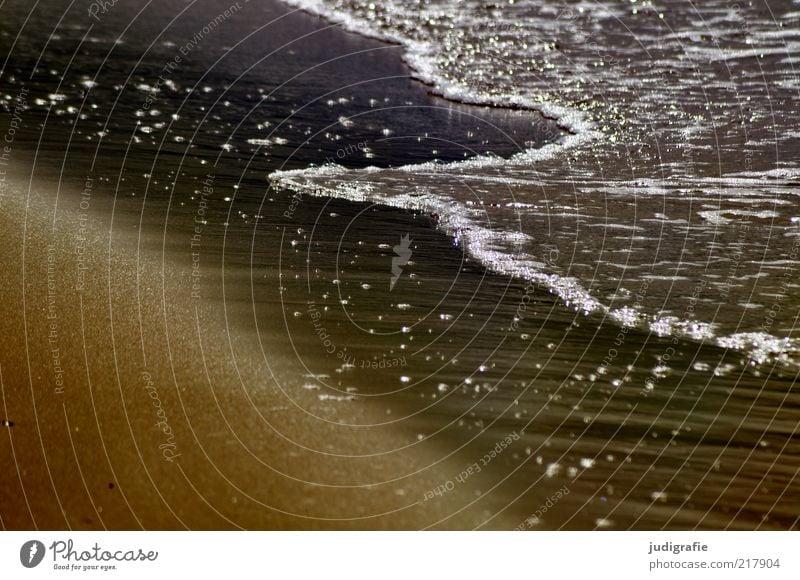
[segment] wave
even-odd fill
[[[486,155],[449,163],[434,161],[386,169],[372,167],[353,171],[334,164],[269,174],[273,186],[313,195],[372,202],[435,215],[439,227],[489,270],[540,284],[576,310],[608,317],[624,328],[643,328],[657,335],[711,342],[723,348],[744,351],[754,364],[777,358],[792,361],[800,350],[800,340],[790,336],[777,336],[767,331],[763,316],[752,318],[752,300],[741,299],[741,309],[752,319],[736,318],[740,310],[731,306],[723,321],[703,294],[721,285],[712,278],[724,278],[724,294],[753,294],[754,290],[741,284],[748,255],[739,258],[734,274],[728,265],[709,273],[709,259],[674,258],[676,270],[694,268],[687,275],[646,273],[666,260],[653,256],[652,263],[610,260],[608,270],[644,271],[625,281],[634,289],[611,293],[615,299],[603,300],[603,291],[615,283],[615,275],[603,273],[605,286],[598,291],[596,261],[557,267],[531,250],[541,245],[535,220],[545,214],[549,223],[561,219],[575,227],[596,226],[602,228],[604,245],[612,230],[628,230],[645,250],[655,243],[669,245],[687,229],[717,243],[719,227],[739,227],[742,219],[776,222],[787,217],[775,210],[795,193],[796,168],[733,167],[714,176],[701,168],[708,157],[720,153],[719,140],[711,152],[705,126],[692,121],[692,95],[673,116],[664,103],[665,119],[655,123],[639,108],[626,117],[617,114],[626,104],[659,101],[660,92],[639,95],[613,71],[592,72],[587,63],[599,55],[571,53],[570,72],[580,72],[607,92],[597,106],[581,106],[578,91],[568,86],[561,96],[542,84],[548,70],[517,73],[530,51],[518,47],[528,39],[541,53],[548,43],[559,46],[546,31],[554,22],[581,41],[593,27],[574,14],[553,13],[544,3],[524,3],[529,18],[496,17],[499,9],[475,2],[459,3],[460,14],[445,26],[448,2],[438,2],[425,9],[412,2],[400,2],[374,9],[372,5],[349,1],[283,0],[288,4],[335,22],[352,32],[402,45],[411,74],[440,97],[468,104],[525,109],[555,120],[565,133],[557,142],[524,150],[508,158]],[[645,195],[683,210],[686,192],[691,192],[702,204],[688,219],[668,219],[663,211],[653,211],[651,220],[637,221],[637,209],[631,210],[633,219],[605,211],[605,221],[595,206],[578,213],[579,203],[547,206],[546,212],[536,212],[543,199],[531,197],[529,184],[543,182],[564,200],[579,194],[594,203],[599,195],[640,202]],[[663,144],[677,132],[685,148],[676,159],[651,159],[643,152],[649,135]],[[622,14],[622,3],[599,9],[588,22],[611,26]],[[490,45],[508,47],[503,57],[475,55],[469,47]],[[453,191],[453,180],[479,182],[468,195]],[[793,250],[785,244],[761,260],[766,263]],[[794,221],[789,220],[775,238],[791,240]],[[642,235],[654,222],[662,224],[658,239]],[[721,25],[728,35],[735,15],[728,10]],[[640,164],[638,179],[618,176]],[[731,247],[744,246],[742,234],[726,242]],[[687,35],[672,35],[670,43],[685,44]],[[499,195],[497,185],[518,189],[511,194]],[[784,272],[775,272],[769,283],[777,287]],[[591,249],[595,236],[574,243]],[[639,157],[624,156],[626,150],[640,148]],[[678,58],[665,59],[670,67],[681,66]],[[656,38],[647,28],[638,37]],[[574,163],[570,156],[584,157],[584,164]],[[664,167],[677,169],[664,179]],[[490,220],[487,201],[496,209]],[[669,300],[654,289],[664,287]],[[621,54],[611,54],[611,60],[621,60]],[[638,82],[647,87],[644,72]],[[664,234],[664,222],[674,229]],[[473,62],[461,63],[466,53]]]

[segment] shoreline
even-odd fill
[[[425,183],[403,173],[415,159],[430,167],[432,182],[474,203],[462,227],[484,226],[502,191],[551,192],[523,170],[508,182],[501,176],[482,187],[470,167],[511,148],[546,127],[514,114],[436,102],[417,81],[410,81],[397,49],[372,51],[373,43],[297,14],[205,76],[258,19],[216,29],[216,41],[193,52],[193,65],[173,71],[142,131],[136,105],[150,102],[150,80],[175,51],[174,46],[156,47],[149,67],[120,90],[112,74],[84,94],[85,113],[68,153],[37,156],[32,198],[26,199],[27,176],[16,176],[13,196],[1,199],[0,257],[8,264],[0,329],[15,340],[0,350],[4,438],[0,456],[11,468],[0,482],[0,525],[17,529],[238,529],[745,529],[797,527],[792,490],[795,451],[793,369],[750,367],[741,353],[621,327],[609,317],[585,317],[539,287],[496,272],[468,256],[461,231],[455,241],[440,230],[464,216],[444,202],[433,215],[406,210],[425,204]],[[371,196],[346,181],[338,199],[265,189],[265,177],[280,163],[305,167],[341,155],[350,167],[365,167],[373,157],[391,168],[363,170],[366,176],[395,171],[393,184]],[[36,112],[52,109],[44,151],[64,141],[76,95],[68,91]],[[304,47],[242,79],[236,74],[274,42],[295,41],[303,27],[321,34],[304,36]],[[126,92],[111,132],[95,141],[107,94]],[[518,239],[486,237],[483,249],[501,259]],[[89,186],[80,173],[91,149],[99,153],[98,177]],[[202,10],[173,31],[176,39],[209,20]],[[379,199],[394,186],[410,202],[399,208]],[[120,4],[102,31],[114,43],[113,19],[128,24]],[[248,4],[266,22],[285,7]],[[356,57],[325,69],[333,47]],[[456,165],[469,170],[454,176],[437,169]],[[35,111],[28,122],[33,144],[37,136]],[[38,88],[45,97],[54,91],[45,79]],[[98,78],[87,56],[85,78]],[[21,137],[18,168],[27,167]],[[559,261],[558,246],[541,260]],[[146,23],[160,34],[158,14]],[[537,233],[535,215],[523,226]]]
[[[557,269],[541,267],[549,262],[532,255],[514,256],[506,260],[493,247],[509,240],[531,239],[531,235],[521,230],[495,231],[471,219],[469,209],[454,199],[436,194],[437,179],[431,179],[426,199],[410,198],[403,194],[393,196],[389,193],[371,194],[382,185],[376,175],[390,175],[393,180],[406,178],[411,183],[419,177],[420,189],[425,189],[426,181],[422,176],[449,172],[454,179],[463,179],[463,171],[501,168],[515,164],[533,164],[566,156],[572,150],[602,139],[604,135],[582,111],[572,110],[568,106],[534,102],[513,94],[491,96],[453,86],[431,61],[432,48],[400,33],[394,35],[375,29],[357,16],[326,6],[318,0],[279,0],[310,15],[341,26],[351,33],[400,46],[403,51],[403,61],[415,81],[432,88],[429,94],[453,103],[501,110],[510,107],[535,115],[539,124],[555,119],[557,127],[566,133],[553,142],[551,129],[547,129],[545,145],[527,148],[508,157],[479,154],[467,159],[442,163],[435,160],[389,168],[347,168],[333,163],[299,169],[272,171],[268,177],[272,187],[305,195],[378,203],[406,211],[417,211],[449,218],[437,221],[436,226],[458,244],[463,244],[476,262],[498,275],[515,277],[524,283],[532,283],[560,297],[565,307],[615,321],[624,334],[634,328],[672,339],[675,346],[685,341],[701,344],[711,341],[719,349],[736,351],[746,355],[751,365],[777,364],[800,370],[800,338],[770,333],[773,321],[768,318],[757,328],[746,327],[732,332],[719,331],[717,322],[695,318],[695,311],[700,295],[710,283],[704,277],[692,290],[692,298],[681,314],[643,311],[638,296],[646,296],[650,283],[642,280],[633,309],[628,305],[619,308],[600,299],[578,280],[562,276]],[[800,235],[790,250],[789,258],[794,260],[800,253]],[[780,311],[780,305],[774,304],[771,312]]]
[[[2,349],[3,414],[9,427],[0,454],[18,469],[7,472],[0,500],[3,527],[18,529],[236,529],[415,529],[444,524],[462,529],[479,526],[486,514],[476,509],[454,514],[448,502],[421,504],[425,494],[461,465],[447,467],[433,444],[417,442],[415,434],[386,421],[385,410],[366,401],[337,409],[330,400],[300,387],[298,365],[291,360],[279,321],[284,314],[276,294],[259,302],[260,313],[246,303],[252,290],[252,264],[223,259],[228,228],[218,206],[212,224],[198,232],[191,211],[167,214],[163,199],[149,198],[147,212],[140,213],[139,197],[115,196],[102,172],[75,184],[77,175],[56,177],[58,166],[31,157],[20,144],[15,154],[18,178],[4,183],[1,256],[9,269],[3,280],[3,329],[7,336],[25,337],[25,345]],[[353,429],[371,425],[368,439],[352,436]],[[23,171],[35,159],[37,180],[33,182]],[[18,494],[26,495],[26,510],[14,502]],[[280,286],[276,273],[266,281]],[[24,193],[27,185],[35,192],[29,199]]]

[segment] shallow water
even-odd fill
[[[670,9],[663,18],[638,3],[552,5],[462,3],[454,21],[448,2],[413,11],[400,2],[373,13],[362,3],[329,3],[351,27],[406,43],[406,47],[365,40],[306,14],[290,14],[281,4],[247,4],[248,14],[217,28],[167,75],[163,68],[227,3],[189,10],[167,27],[185,3],[164,1],[133,18],[138,6],[115,5],[98,23],[86,16],[87,5],[72,9],[59,24],[52,7],[34,11],[24,28],[28,5],[5,6],[0,41],[9,58],[2,72],[6,109],[26,86],[28,108],[12,154],[21,177],[38,150],[36,171],[62,182],[65,204],[76,205],[87,175],[94,177],[93,208],[115,203],[117,227],[141,232],[141,250],[159,255],[166,243],[176,272],[192,270],[190,241],[197,217],[203,220],[203,256],[224,257],[224,267],[202,276],[223,283],[225,313],[265,350],[286,399],[285,407],[256,410],[267,418],[290,422],[295,412],[351,427],[367,458],[372,454],[416,453],[437,458],[426,467],[439,483],[419,495],[398,495],[398,506],[421,504],[451,515],[430,526],[451,527],[467,512],[478,527],[531,529],[792,528],[798,525],[797,367],[794,360],[795,270],[796,120],[789,114],[796,91],[790,54],[798,17],[790,5],[772,4],[780,35],[761,7],[739,16],[722,2]],[[407,442],[402,449],[381,449],[369,433],[400,432]],[[367,405],[387,418],[380,424],[359,425],[354,409]],[[465,101],[513,104],[515,108],[474,107],[429,95],[429,91]],[[317,482],[354,484],[345,473],[323,473]],[[415,74],[432,85],[415,82],[400,59],[404,53]],[[213,173],[213,194],[204,195],[203,182]],[[603,47],[601,55],[587,49],[587,38]],[[336,440],[318,452],[337,454]]]
[[[491,268],[544,283],[581,309],[601,311],[625,324],[643,326],[659,334],[688,336],[747,351],[758,362],[772,356],[794,357],[795,331],[799,218],[795,213],[800,153],[794,108],[799,89],[795,69],[799,33],[797,5],[790,2],[760,2],[744,8],[732,2],[672,3],[667,7],[635,2],[572,3],[522,2],[498,5],[477,2],[447,3],[393,3],[384,7],[348,0],[333,3],[299,0],[293,3],[325,14],[348,27],[404,43],[410,67],[436,91],[456,100],[537,109],[555,117],[574,134],[555,147],[518,154],[505,163],[495,159],[445,166],[412,165],[389,173],[346,172],[341,177],[281,174],[273,177],[297,188],[306,176],[318,187],[335,188],[342,179],[377,191],[365,197],[404,207],[415,206],[403,194],[413,187],[451,208],[474,227],[465,237],[474,256]],[[445,224],[451,234],[464,224]]]

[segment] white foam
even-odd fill
[[[441,26],[436,34],[423,35],[407,3],[386,3],[367,13],[365,5],[349,5],[346,0],[285,0],[288,4],[310,11],[363,35],[401,44],[413,76],[428,85],[433,94],[464,103],[532,110],[554,120],[566,133],[557,141],[535,149],[531,147],[506,159],[490,154],[450,163],[434,161],[387,170],[373,167],[353,171],[334,165],[271,173],[272,184],[316,196],[334,196],[356,201],[369,201],[439,215],[438,226],[490,270],[536,282],[557,295],[565,304],[580,311],[607,316],[618,324],[642,329],[663,336],[677,336],[749,352],[755,362],[800,351],[799,343],[760,332],[724,334],[717,324],[625,307],[613,308],[600,302],[574,277],[562,275],[552,265],[508,248],[526,235],[479,223],[483,201],[490,202],[491,188],[479,186],[490,183],[529,188],[560,182],[574,187],[573,178],[592,184],[577,191],[637,199],[642,194],[653,199],[716,199],[693,210],[711,226],[734,225],[734,217],[776,220],[782,217],[774,208],[792,203],[776,196],[794,197],[800,192],[795,186],[800,170],[789,168],[723,174],[719,177],[693,174],[682,160],[657,165],[674,173],[658,180],[658,170],[634,180],[604,180],[566,164],[569,152],[590,152],[602,163],[602,148],[611,148],[621,133],[599,126],[586,112],[546,97],[540,86],[494,82],[489,89],[442,66],[442,56],[450,54]],[[638,101],[673,110],[677,93],[645,87],[636,75],[620,75],[616,70],[600,67],[595,70],[580,68],[592,64],[591,60],[574,62],[575,69],[608,94],[600,118],[611,110],[619,93],[632,92]],[[764,45],[726,52],[722,49],[691,46],[683,50],[702,30],[694,29],[674,35],[638,33],[639,41],[660,49],[665,41],[698,63],[711,56],[739,60],[782,52],[780,48]],[[485,27],[493,42],[521,43],[529,37],[516,33],[519,23],[504,17],[493,20],[484,9],[468,3],[457,17],[444,11],[455,22],[451,26],[453,38],[466,30],[474,35]],[[503,200],[503,207],[525,211],[526,215],[570,219],[586,227],[620,230],[615,236],[643,229],[641,225],[615,222],[585,223],[598,217],[571,207]],[[669,116],[661,131],[674,133],[693,152],[711,151],[708,144],[693,142],[709,135],[690,117]],[[652,210],[647,217],[661,225],[647,228],[690,229],[687,212]],[[704,25],[721,21],[714,34],[738,34],[738,13],[710,8]],[[653,61],[643,74],[662,88],[662,69],[683,70],[689,78],[688,61],[667,58]],[[447,176],[475,183],[475,194],[485,197],[477,204],[447,195]],[[598,19],[612,21],[625,15],[588,2],[571,7],[589,15],[596,27]],[[592,41],[592,36],[569,21],[553,20],[552,25],[573,33],[577,43]],[[664,284],[686,282],[691,279],[677,274],[643,274],[640,279]],[[395,183],[409,180],[409,176],[425,177],[407,193],[398,193]],[[769,202],[770,209],[719,208],[721,200],[753,206]],[[653,123],[646,117],[627,119],[620,113],[620,119],[652,130]],[[542,162],[564,159],[565,166],[547,165],[544,178],[537,173]],[[421,4],[416,9],[428,16],[440,6]],[[793,34],[762,34],[765,40],[785,40]],[[538,63],[546,63],[541,45],[534,52]],[[470,9],[479,9],[482,18],[472,21]],[[624,239],[643,242],[656,238],[631,236]],[[630,130],[628,145],[635,144],[636,133]],[[712,231],[691,221],[695,231]],[[739,114],[739,96],[730,109]],[[505,44],[523,55],[524,47]],[[552,11],[556,8],[541,4],[541,12]],[[625,263],[624,270],[635,270],[637,265]],[[513,33],[503,38],[503,26]],[[737,281],[749,278],[736,272]],[[627,55],[636,64],[638,56]],[[727,198],[720,199],[723,187]]]
[[[248,139],[247,142],[248,144],[260,146],[268,146],[272,144],[272,141],[269,139],[264,139],[255,138],[251,139]]]

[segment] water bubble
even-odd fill
[[[561,470],[561,466],[557,463],[552,463],[547,466],[545,473],[546,477],[553,477],[558,474]]]

